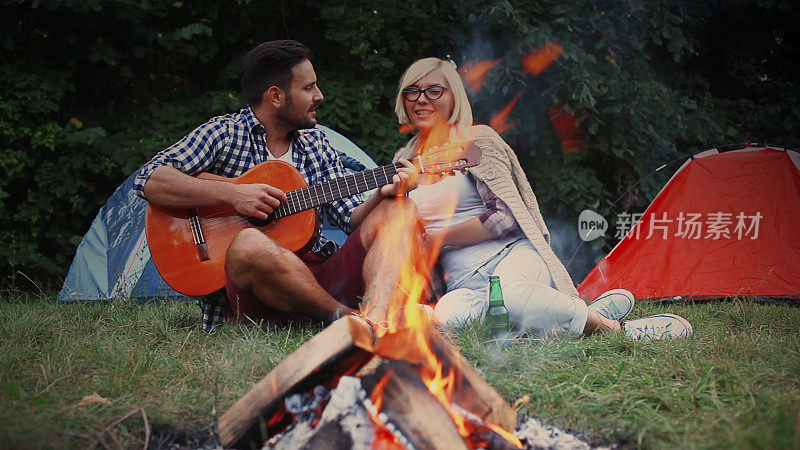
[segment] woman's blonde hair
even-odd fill
[[[410,121],[405,109],[402,91],[434,70],[439,70],[444,76],[455,99],[454,109],[448,123],[459,126],[471,126],[473,121],[472,110],[462,81],[456,69],[456,64],[450,60],[444,60],[433,57],[416,60],[410,65],[401,78],[396,99],[395,111],[400,124],[406,124]]]

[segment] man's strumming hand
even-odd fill
[[[268,215],[274,211],[280,204],[287,202],[287,197],[283,191],[271,185],[258,183],[250,184],[231,184],[232,188],[230,191],[230,198],[228,202],[240,215],[262,219],[267,219]]]

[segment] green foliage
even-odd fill
[[[628,2],[488,1],[453,2],[410,0],[401,7],[387,0],[320,2],[118,1],[4,0],[0,36],[4,62],[0,66],[0,174],[0,237],[6,244],[0,251],[0,279],[20,275],[57,279],[64,275],[80,237],[112,190],[151,156],[211,116],[235,111],[244,104],[238,95],[237,73],[241,55],[261,41],[290,37],[311,47],[324,96],[319,120],[348,136],[382,164],[410,137],[399,132],[393,112],[397,81],[410,62],[425,56],[449,56],[460,65],[481,60],[499,60],[480,91],[471,93],[476,121],[486,123],[518,94],[522,96],[507,118],[512,127],[502,135],[518,153],[548,219],[572,222],[578,211],[588,207],[603,211],[622,192],[656,167],[687,152],[735,141],[758,141],[797,146],[800,117],[800,94],[793,64],[800,47],[797,4],[772,0],[731,0]],[[554,106],[574,115],[584,149],[567,154],[549,116]],[[549,42],[561,43],[564,53],[541,74],[526,74],[520,59]],[[629,212],[640,212],[661,185],[659,180],[647,180],[621,203]]]
[[[700,102],[709,100],[701,90],[685,92],[682,88],[694,74],[679,65],[695,49],[687,23],[704,12],[693,8],[683,18],[681,7],[673,2],[600,4],[570,6],[554,1],[507,3],[502,9],[493,5],[469,10],[467,30],[480,26],[506,44],[501,51],[493,50],[488,58],[500,58],[502,71],[476,99],[478,117],[485,119],[502,105],[496,98],[525,92],[509,120],[519,124],[506,135],[528,168],[537,193],[550,214],[572,214],[587,207],[606,206],[629,185],[613,185],[618,172],[627,172],[626,181],[640,177],[681,151],[682,142],[691,141],[701,146],[724,139],[715,120],[708,128],[709,119],[699,122],[695,116]],[[547,112],[555,105],[576,116],[586,147],[575,155],[562,153],[560,141],[547,120]],[[519,58],[535,50],[548,42],[557,42],[563,46],[563,53],[552,66],[538,76],[523,72]]]
[[[319,70],[323,75],[323,88],[329,100],[323,111],[322,120],[344,133],[365,150],[379,163],[388,163],[394,154],[410,137],[397,132],[397,120],[393,113],[399,77],[411,61],[437,53],[439,47],[451,41],[448,27],[453,25],[446,18],[444,7],[436,2],[417,0],[404,3],[403,8],[397,8],[396,2],[388,1],[347,0],[320,7],[320,15],[325,18],[326,36],[332,47],[324,49],[325,54],[317,53]],[[421,17],[427,18],[425,27],[408,26],[419,21]]]

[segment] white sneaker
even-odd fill
[[[614,289],[605,292],[587,306],[600,314],[609,319],[618,321],[627,316],[632,311],[635,301],[633,294],[629,291],[625,289]]]
[[[626,321],[622,326],[623,330],[631,339],[638,340],[660,340],[686,338],[693,334],[693,327],[687,320],[679,316],[672,314],[658,314],[652,316]]]

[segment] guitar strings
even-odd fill
[[[349,175],[314,185],[293,190],[286,193],[289,202],[281,205],[273,211],[271,219],[276,219],[303,211],[309,210],[318,206],[388,184],[390,178],[397,174],[397,170],[403,166],[399,162],[377,168]],[[225,208],[214,213],[201,216],[194,216],[200,223],[201,232],[212,232],[232,228],[240,229],[242,225],[246,227],[258,227],[247,218],[239,214],[232,208]],[[379,182],[377,178],[381,171],[383,176],[383,183]],[[372,175],[374,185],[370,185],[367,175]],[[353,181],[355,192],[351,191],[350,182]],[[342,186],[348,194],[343,195]],[[278,210],[281,215],[273,217]],[[338,197],[334,192],[334,186],[338,193]],[[455,165],[451,168],[459,169]],[[289,213],[284,215],[283,210]],[[191,222],[191,216],[187,221]],[[324,192],[326,187],[328,192]]]
[[[349,183],[348,179],[352,179],[356,185],[356,194],[371,189],[367,187],[366,173],[371,173],[375,179],[375,174],[379,171],[383,171],[386,184],[388,184],[388,175],[385,173],[387,168],[393,170],[391,177],[396,174],[398,168],[402,167],[402,164],[395,162],[384,166],[332,180],[312,186],[308,186],[288,192],[287,197],[292,194],[299,195],[301,191],[308,191],[318,186],[323,186],[323,196],[315,195],[307,198],[306,200],[317,202],[321,197],[324,201],[314,206],[304,206],[290,201],[288,205],[293,206],[296,211],[289,213],[291,214],[315,207],[328,202],[324,193],[324,186],[328,184],[330,193],[333,194],[330,185],[335,184],[341,198],[347,197],[341,194],[341,185],[340,181],[344,180],[346,188],[348,192],[348,196],[355,195],[349,191]],[[456,142],[446,144],[440,148],[436,147],[435,154],[441,154],[453,148],[462,150],[464,142]],[[217,216],[230,214],[234,209],[225,209],[212,214],[203,216],[202,219],[209,219]],[[359,185],[357,178],[360,174],[363,176],[365,185]],[[418,154],[414,156],[416,157],[422,166],[423,154]],[[281,204],[277,209],[284,208],[286,204]],[[334,200],[332,195],[332,201]]]
[[[280,210],[289,212],[276,218],[281,218],[302,211],[308,210],[327,203],[375,188],[381,185],[389,184],[390,178],[397,174],[397,169],[402,166],[399,162],[350,175],[310,186],[303,187],[286,193],[289,202],[280,205],[271,215]],[[249,224],[246,218],[240,215],[232,207],[201,217],[203,231],[214,231],[229,227],[232,221],[242,220]],[[379,181],[378,175],[382,175],[383,181]],[[339,195],[338,199],[334,190],[334,186]],[[372,176],[372,181],[368,180],[367,175]],[[343,195],[346,189],[348,195]],[[220,221],[213,219],[225,219]]]

